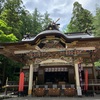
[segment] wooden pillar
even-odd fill
[[[29,96],[32,95],[32,91],[33,79],[33,63],[30,63],[29,74],[29,83],[28,90],[28,94]]]
[[[79,62],[76,62],[74,63],[75,73],[76,84],[77,94],[78,96],[82,96],[82,92],[80,84],[79,76],[78,63]]]

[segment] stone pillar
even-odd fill
[[[29,73],[29,83],[28,90],[28,94],[29,96],[32,95],[32,91],[33,81],[33,63],[30,64]]]
[[[80,84],[79,76],[78,63],[79,62],[76,62],[74,63],[75,73],[76,84],[77,94],[78,96],[82,96],[82,92]]]

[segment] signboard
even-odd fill
[[[56,67],[54,68],[45,68],[45,72],[62,72],[60,71],[65,72],[69,70],[65,67],[57,67],[59,68]]]

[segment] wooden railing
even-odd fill
[[[9,81],[8,80],[7,85],[19,85],[19,82],[17,81]],[[27,85],[28,85],[28,82],[25,81],[24,84]]]
[[[18,85],[18,82],[14,81],[9,81],[8,80],[7,85]]]

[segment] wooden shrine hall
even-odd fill
[[[97,82],[96,72],[95,71],[94,62],[100,59],[100,37],[95,37],[87,33],[81,32],[63,34],[61,31],[59,31],[55,24],[48,27],[48,28],[37,35],[33,37],[28,36],[28,35],[23,38],[22,41],[14,43],[0,43],[0,54],[2,54],[9,58],[10,58],[16,61],[24,63],[23,71],[25,75],[24,82],[25,80],[25,85],[28,85],[28,95],[44,96],[45,95],[53,96],[66,95],[75,95],[82,96],[82,92],[86,83],[85,82],[85,72],[87,69],[88,73],[88,89],[91,89],[91,83],[93,82]],[[89,86],[90,83],[90,88]]]

